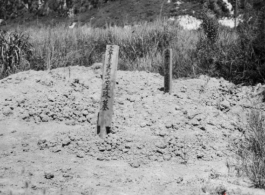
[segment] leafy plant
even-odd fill
[[[31,49],[31,45],[29,42],[29,37],[22,33],[12,32],[0,31],[0,71],[0,79],[4,78],[4,77],[9,75],[9,74],[17,72],[24,69],[28,69],[30,64],[29,63],[30,58],[32,54]]]

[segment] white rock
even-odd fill
[[[225,17],[223,18],[219,20],[218,19],[219,24],[220,24],[224,26],[230,27],[231,28],[235,27],[235,20],[232,18],[227,18]],[[243,20],[241,15],[237,17],[236,20],[236,26],[243,21]]]
[[[226,5],[229,10],[230,14],[232,15],[233,14],[232,7],[231,3],[228,2],[228,0],[223,0],[223,1]]]
[[[192,16],[186,15],[182,16],[179,16],[177,19],[178,24],[184,28],[184,29],[189,30],[195,30],[199,28],[201,23],[203,22]]]
[[[73,29],[76,25],[76,22],[73,22],[71,26],[69,26],[69,29]]]

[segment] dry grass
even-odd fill
[[[246,50],[242,45],[241,37],[236,30],[223,27],[218,28],[217,37],[215,38],[214,47],[204,41],[207,37],[203,30],[186,30],[180,27],[176,24],[168,24],[165,20],[159,19],[151,23],[143,23],[137,26],[133,26],[126,29],[119,27],[109,27],[105,29],[93,28],[89,25],[71,29],[64,25],[59,25],[52,27],[39,26],[26,28],[20,27],[16,30],[30,35],[30,42],[33,46],[33,57],[30,61],[30,69],[43,70],[79,65],[80,66],[90,66],[96,62],[101,62],[107,44],[119,45],[119,64],[118,68],[121,70],[141,70],[155,72],[160,72],[162,68],[162,57],[163,50],[169,47],[173,49],[173,78],[192,76],[197,76],[201,74],[207,74],[210,76],[224,77],[226,79],[237,82],[248,82],[252,83],[259,82],[263,79],[263,75],[259,74],[260,69],[255,71],[256,66],[250,48]]]
[[[248,125],[241,140],[235,145],[236,152],[239,158],[239,162],[238,166],[240,167],[242,173],[240,174],[245,174],[250,180],[253,184],[254,187],[261,188],[265,189],[265,132],[265,125],[264,120],[265,118],[263,113],[259,111],[251,111],[249,117]]]

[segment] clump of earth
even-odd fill
[[[253,189],[249,180],[245,177],[237,175],[235,156],[231,144],[239,139],[247,122],[247,115],[251,109],[265,110],[262,93],[265,87],[259,84],[255,87],[237,86],[223,79],[211,78],[203,75],[198,78],[186,79],[177,79],[173,81],[173,89],[171,94],[163,92],[163,76],[155,73],[118,71],[116,80],[113,121],[110,134],[104,139],[99,138],[96,132],[102,82],[100,69],[95,69],[77,66],[66,68],[61,68],[50,71],[28,71],[12,75],[0,81],[0,194],[93,194],[101,195],[106,194],[121,195],[144,194],[225,194],[249,194],[253,195],[264,194],[264,190]]]

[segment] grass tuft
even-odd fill
[[[265,118],[263,113],[258,111],[251,111],[249,116],[248,127],[244,133],[243,137],[236,145],[237,149],[236,153],[240,158],[241,165],[243,169],[243,171],[253,184],[256,187],[265,189],[265,127],[264,120]]]

